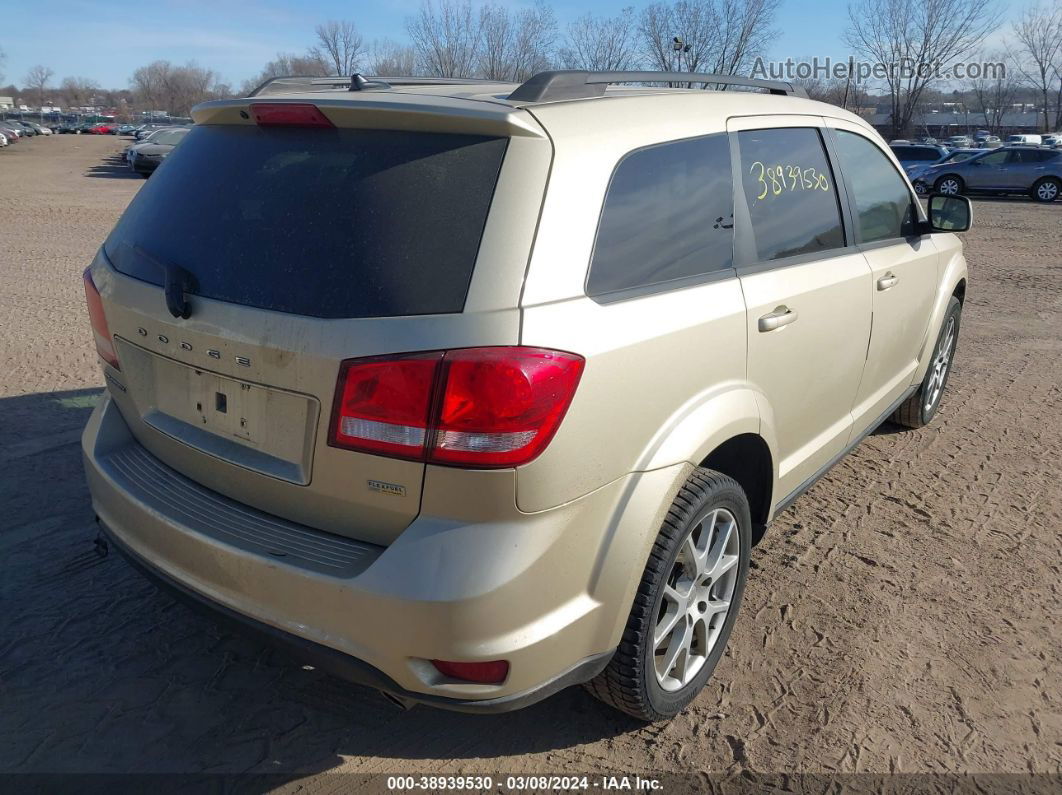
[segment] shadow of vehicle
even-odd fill
[[[377,693],[308,669],[258,641],[229,632],[160,593],[114,552],[102,558],[93,549],[97,531],[81,464],[80,432],[100,394],[100,389],[0,398],[0,625],[0,773],[265,773],[261,792],[287,780],[338,767],[351,755],[392,760],[479,759],[552,751],[630,732],[651,730],[604,707],[577,687],[523,711],[498,716],[472,716],[419,707],[403,713]]]
[[[131,179],[141,179],[141,177],[130,168],[123,153],[116,153],[106,157],[99,165],[92,166],[84,174],[89,177],[100,178]]]

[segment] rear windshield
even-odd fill
[[[356,318],[461,312],[508,139],[422,132],[212,125],[193,128],[139,192],[105,243],[105,253],[119,272],[163,286],[166,268],[184,268],[196,282],[191,294],[288,313],[328,318]]]

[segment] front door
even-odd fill
[[[918,234],[919,209],[913,193],[889,156],[859,126],[841,121],[830,121],[831,133],[847,189],[856,240],[872,272],[873,322],[866,363],[853,410],[855,436],[881,419],[910,386],[929,333],[927,328],[938,281],[938,252],[929,234]]]

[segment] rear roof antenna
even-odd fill
[[[381,90],[391,89],[391,85],[381,80],[369,80],[359,73],[354,73],[351,77],[348,91],[354,92],[358,91]]]

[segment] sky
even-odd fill
[[[125,88],[134,69],[159,58],[180,63],[193,59],[234,86],[257,74],[277,52],[301,52],[312,42],[314,25],[330,19],[353,20],[367,41],[385,36],[405,40],[405,19],[419,8],[420,0],[134,0],[125,2],[90,0],[30,0],[5,4],[0,31],[0,47],[8,56],[0,66],[1,82],[21,85],[28,70],[39,63],[55,71],[54,83],[69,75],[95,79],[104,88]],[[779,32],[768,58],[827,56],[843,59],[848,53],[840,37],[847,22],[847,0],[784,0],[775,24]],[[586,12],[613,14],[632,1],[612,0],[550,0],[561,26]],[[531,0],[500,0],[517,9]],[[632,0],[636,7],[646,6],[648,0]]]

